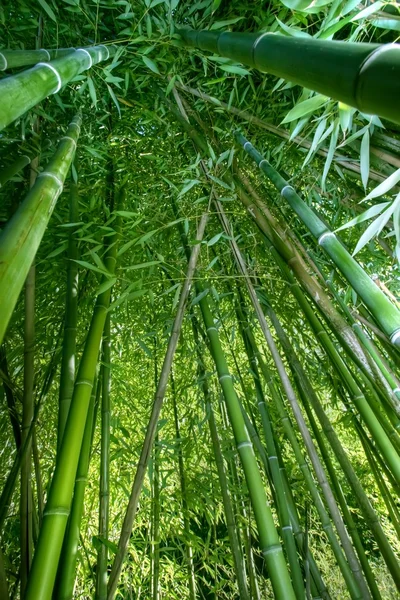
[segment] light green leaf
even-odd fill
[[[385,202],[373,206],[368,209],[347,223],[344,224],[335,230],[337,232],[354,226],[358,224],[376,216],[382,212],[391,202]]]
[[[223,232],[220,232],[214,236],[207,242],[207,246],[212,246],[218,242],[223,235]]]
[[[323,118],[319,123],[316,129],[311,147],[303,163],[302,168],[304,168],[311,158],[315,152],[326,127],[327,119]]]
[[[99,287],[97,291],[97,295],[99,295],[106,291],[114,285],[117,280],[117,278],[116,277],[112,277],[112,278],[102,283]]]
[[[400,169],[398,169],[388,177],[385,181],[380,184],[365,197],[364,201],[381,196],[385,194],[397,184],[400,180]]]
[[[361,237],[356,246],[353,252],[353,256],[357,254],[374,236],[378,236],[394,212],[398,207],[400,203],[400,192],[387,210],[371,223]]]
[[[113,90],[112,89],[109,85],[107,85],[108,91],[114,103],[115,104],[119,114],[120,119],[121,117],[121,113],[120,106],[118,100],[115,95]]]
[[[46,1],[47,0],[38,0],[39,3],[44,10],[51,19],[55,22],[57,22],[57,19],[53,10]]]
[[[186,184],[179,193],[178,197],[182,197],[185,194],[193,187],[199,183],[200,183],[200,181],[196,179],[192,180],[191,180],[187,183]]]
[[[221,65],[218,67],[222,70],[227,72],[244,76],[252,74],[248,70],[238,66],[232,65]]]
[[[336,148],[339,126],[339,121],[340,120],[336,119],[332,133],[328,153],[325,164],[321,183],[321,187],[324,192],[325,190],[325,184],[327,176],[329,172],[330,168]]]
[[[157,65],[154,61],[150,59],[146,56],[142,56],[142,59],[146,66],[152,71],[157,74],[160,74],[160,72]]]
[[[282,124],[290,122],[296,120],[317,110],[321,107],[328,102],[328,97],[318,94],[302,102],[301,102],[292,108],[283,120]]]
[[[361,178],[365,190],[368,183],[370,164],[369,148],[370,144],[369,129],[364,133],[361,144],[360,156],[360,160]]]
[[[224,28],[229,25],[236,23],[243,19],[245,17],[237,17],[235,18],[234,18],[222,21],[218,21],[213,24],[210,29],[210,30],[214,30]]]

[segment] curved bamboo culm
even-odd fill
[[[62,191],[65,179],[75,152],[80,130],[81,117],[77,114],[70,124],[65,136],[61,138],[59,145],[51,161],[38,177],[35,184],[17,211],[7,224],[0,236],[0,287],[7,290],[7,294],[0,297],[0,344],[2,341],[8,324],[29,270],[41,241],[57,200]]]
[[[400,312],[390,301],[349,253],[336,236],[319,217],[317,213],[308,206],[300,197],[291,185],[284,179],[278,173],[241,133],[235,131],[235,139],[251,157],[280,192],[318,242],[363,301],[379,324],[382,330],[390,339],[393,344],[400,346]]]
[[[400,124],[400,105],[398,101],[400,94],[400,44],[388,44],[384,45],[323,40],[311,38],[288,37],[272,33],[243,33],[180,29],[179,33],[186,45],[210,51],[221,56],[233,59],[260,70],[280,77],[338,100],[369,114],[376,114]]]
[[[10,69],[25,66],[35,65],[39,62],[47,62],[70,54],[76,50],[76,48],[64,48],[62,49],[58,49],[18,50],[0,50],[0,72]]]
[[[63,57],[47,62],[40,62],[30,69],[9,77],[4,78],[0,82],[0,131],[48,96],[59,92],[72,78],[102,61],[106,60],[115,53],[115,47],[100,45],[87,48],[81,48]]]

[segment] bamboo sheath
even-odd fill
[[[47,62],[40,62],[30,69],[9,77],[0,80],[0,131],[48,96],[57,93],[74,77],[102,61],[106,60],[115,53],[115,47],[99,45],[87,48],[81,48],[63,57]]]
[[[187,46],[208,50],[218,55],[226,57],[308,88],[357,108],[362,112],[379,115],[400,124],[400,105],[398,101],[400,94],[400,44],[388,44],[384,45],[323,40],[312,38],[287,37],[273,33],[244,33],[181,29],[179,33]]]
[[[284,179],[278,173],[241,133],[236,132],[235,137],[238,142],[257,164],[264,174],[268,177],[308,229],[317,240],[319,245],[324,249],[350,284],[362,299],[383,330],[395,345],[400,345],[400,312],[390,301],[349,253],[336,236],[310,207],[301,199],[292,186]]]
[[[57,58],[63,57],[74,52],[76,48],[65,48],[61,49],[16,50],[0,50],[0,72],[10,69],[25,66],[35,65],[39,62],[48,62]]]
[[[80,130],[81,117],[77,115],[72,121],[68,128],[65,136],[61,138],[59,145],[53,157],[45,169],[38,177],[35,184],[17,211],[10,220],[0,235],[0,287],[8,292],[0,297],[0,344],[3,339],[7,327],[30,267],[33,261],[58,198],[62,191],[66,176],[75,152]]]

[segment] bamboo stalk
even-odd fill
[[[60,49],[15,50],[0,50],[0,72],[3,71],[15,68],[37,64],[39,62],[47,62],[70,54],[76,50],[75,48],[62,48]]]
[[[180,433],[178,410],[177,411],[176,394],[174,380],[171,373],[171,382],[174,420],[177,444],[178,444],[178,457],[179,475],[182,498],[182,506],[184,525],[184,529],[186,536],[185,544],[186,546],[186,559],[188,571],[189,597],[190,600],[196,600],[196,592],[195,575],[193,559],[193,548],[190,542],[190,524],[188,516],[188,506],[185,475],[182,450],[182,441]],[[154,600],[158,600],[156,597]]]
[[[111,408],[110,389],[111,339],[110,314],[107,314],[103,336],[102,349],[102,359],[103,363],[102,374],[101,421],[100,473],[99,506],[99,523],[98,534],[101,540],[107,541],[109,533],[110,477],[110,446]],[[96,591],[95,596],[96,600],[105,600],[107,596],[107,573],[108,551],[106,543],[101,543],[97,556],[96,583]]]
[[[43,522],[33,561],[25,600],[50,600],[52,593],[68,517],[70,512],[72,497],[90,400],[98,358],[99,350],[111,294],[111,288],[98,295],[77,375],[67,421],[44,513]],[[109,238],[109,246],[105,259],[105,265],[110,275],[114,274],[117,252],[117,243],[119,236],[119,220],[117,218],[113,235]],[[109,278],[105,275],[102,282],[107,282]]]
[[[79,279],[77,259],[78,259],[78,247],[75,238],[75,227],[69,230],[67,259],[68,257],[67,270],[67,283],[65,305],[65,313],[63,347],[60,378],[58,423],[57,448],[59,453],[65,428],[74,387],[75,371],[76,338],[77,320],[78,292],[78,285]],[[71,172],[70,191],[69,223],[77,223],[78,219],[78,207],[79,203],[78,188],[78,184],[75,182]]]
[[[342,245],[340,241],[318,216],[298,195],[295,191],[246,139],[242,134],[235,132],[235,139],[240,144],[277,188],[312,234],[317,239],[319,244],[327,253],[350,284],[357,292],[380,325],[382,329],[394,344],[400,345],[400,312],[390,301]]]
[[[211,395],[206,376],[204,361],[200,348],[199,336],[196,323],[192,319],[192,325],[195,342],[198,365],[199,385],[201,386],[204,397],[210,432],[221,492],[227,529],[238,587],[240,600],[250,600],[242,554],[239,542],[239,538],[235,521],[232,504],[223,457],[212,404]]]
[[[179,29],[179,33],[187,46],[210,51],[214,53],[246,64],[260,71],[275,75],[338,100],[369,114],[377,114],[396,123],[400,123],[400,111],[397,100],[400,93],[400,45],[394,44],[383,45],[324,40],[314,38],[288,37],[272,33],[245,33]]]
[[[108,584],[108,600],[113,600],[126,553],[129,540],[148,463],[159,417],[165,394],[168,380],[183,321],[187,301],[201,244],[197,243],[193,248],[190,259],[185,280],[181,293],[173,326],[162,368],[147,430],[136,472],[119,540],[118,549],[113,562]],[[199,242],[202,240],[208,217],[208,212],[202,216],[195,239]]]
[[[2,295],[0,299],[0,344],[4,337],[7,326],[30,267],[32,263],[58,198],[62,190],[65,178],[74,155],[80,129],[81,116],[76,116],[68,128],[65,136],[61,139],[56,152],[44,171],[40,173],[35,184],[20,207],[7,224],[0,236],[0,286],[8,291],[7,295]]]
[[[38,63],[32,68],[15,75],[0,80],[0,95],[2,103],[0,109],[0,131],[48,96],[57,93],[72,79],[77,75],[97,64],[107,59],[115,53],[115,46],[95,46],[87,48],[80,48],[69,54],[46,63]]]

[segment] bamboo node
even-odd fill
[[[81,379],[75,383],[76,387],[78,385],[88,385],[91,389],[93,386],[93,381],[92,381],[85,379]]]
[[[216,331],[217,332],[218,332],[217,328],[215,326],[211,326],[207,328],[206,331],[208,332],[212,330]]]
[[[261,170],[262,166],[262,164],[265,163],[268,165],[269,164],[267,160],[266,159],[262,159],[258,165],[258,166]]]
[[[399,345],[400,343],[400,329],[397,329],[390,337],[390,341],[395,345]]]
[[[38,178],[41,177],[47,176],[52,178],[58,185],[60,190],[63,188],[63,182],[54,174],[48,171],[42,171],[38,176]]]
[[[41,48],[43,49],[40,49],[41,52],[45,52],[47,55],[47,60],[51,61],[51,57],[49,52],[48,51],[48,50]]]
[[[332,237],[336,238],[336,235],[331,231],[326,231],[320,235],[318,239],[318,245],[322,245],[322,243],[325,238]]]
[[[243,442],[239,442],[241,443],[237,444],[237,449],[239,450],[244,447],[252,447],[252,443],[249,441],[245,441]]]
[[[274,545],[262,550],[263,557],[271,554],[275,554],[281,552],[282,552],[282,548],[280,544],[278,545]]]
[[[281,193],[281,196],[284,196],[286,189],[289,189],[293,191],[294,193],[295,191],[293,187],[289,185],[285,185],[282,189],[280,193]]]
[[[62,86],[62,80],[60,75],[55,67],[48,63],[42,62],[38,62],[40,63],[37,63],[36,67],[41,68],[39,67],[44,67],[48,68],[56,75],[57,79],[57,85],[56,89],[51,93],[54,94],[58,93]]]
[[[67,508],[60,507],[56,507],[54,508],[45,509],[43,514],[44,518],[45,516],[58,515],[62,515],[68,517],[71,511]]]
[[[76,51],[79,52],[84,52],[89,57],[90,61],[89,67],[86,68],[90,69],[91,68],[93,64],[93,60],[90,54],[87,50],[83,48],[80,48]]]
[[[3,61],[4,67],[3,65],[0,69],[0,71],[3,71],[7,69],[8,63],[6,58],[3,53],[0,53],[0,57]]]
[[[219,377],[219,382],[223,382],[221,381],[228,378],[231,379],[232,379],[232,376],[229,374],[225,374]]]
[[[247,150],[247,148],[251,148],[253,147],[251,143],[252,142],[246,141],[243,146],[244,150],[248,151]]]
[[[391,391],[393,391],[393,394],[398,393],[400,393],[400,388],[398,387],[397,387]]]
[[[73,144],[76,149],[77,144],[75,139],[74,139],[70,136],[63,136],[61,139],[61,140],[66,139],[70,140]]]
[[[108,47],[102,44],[97,47],[100,47],[105,48],[105,49],[107,52],[107,57],[103,60],[108,60],[108,59],[110,55],[110,53]]]

